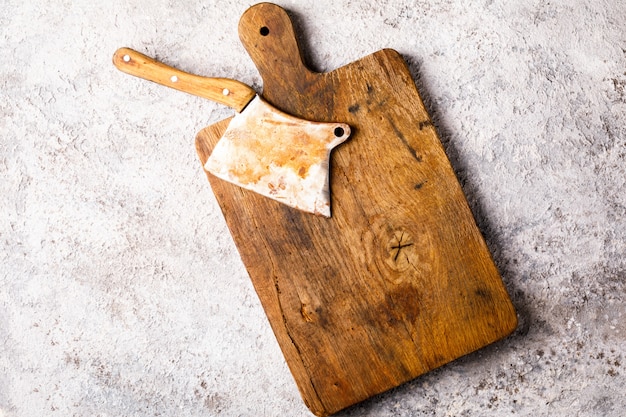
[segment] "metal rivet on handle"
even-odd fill
[[[123,59],[125,62],[129,62],[131,59],[129,55],[127,54],[123,56]]]
[[[178,81],[178,77],[175,75],[173,75],[170,80],[174,83]]]
[[[222,92],[224,96],[228,96],[230,93],[229,89],[224,88]]]

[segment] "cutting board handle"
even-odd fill
[[[113,63],[122,72],[204,98],[229,106],[240,112],[254,97],[256,93],[253,89],[245,84],[235,80],[224,78],[210,78],[187,73],[164,64],[129,48],[119,48],[113,56]]]
[[[242,43],[257,67],[261,75],[272,72],[281,74],[281,78],[288,79],[295,79],[304,81],[318,75],[306,67],[303,60],[291,20],[285,10],[278,6],[270,3],[260,3],[249,8],[242,16],[239,23],[239,35]]]
[[[305,66],[291,19],[285,10],[278,6],[270,3],[261,3],[251,7],[242,15],[239,25],[239,34],[241,41],[257,68],[263,80],[263,95],[264,99],[285,112],[304,119],[325,122],[338,122],[346,119],[336,120],[333,113],[335,91],[332,83],[325,82],[325,74],[312,71]],[[319,104],[324,103],[321,110]]]

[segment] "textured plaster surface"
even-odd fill
[[[0,416],[309,416],[290,375],[195,154],[193,140],[198,130],[231,114],[225,107],[119,73],[110,63],[116,47],[129,46],[193,73],[235,78],[261,89],[261,80],[238,40],[237,22],[250,1],[61,1],[31,2],[4,0],[0,9],[0,393]],[[458,416],[511,415],[624,416],[626,400],[626,7],[623,1],[582,0],[562,1],[375,1],[326,0],[313,2],[277,1],[293,13],[310,67],[327,71],[389,46],[405,56],[517,309],[521,325],[511,337],[343,412],[340,416]]]

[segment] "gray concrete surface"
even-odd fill
[[[0,416],[308,416],[196,158],[193,141],[196,131],[231,114],[225,107],[124,75],[113,68],[110,57],[117,47],[129,46],[191,72],[235,78],[260,88],[261,80],[238,40],[236,23],[251,1],[66,1],[29,2],[4,0],[0,13]],[[622,1],[575,0],[571,1],[373,1],[327,0],[312,2],[278,1],[294,14],[311,67],[328,71],[387,46],[405,55],[519,313],[520,326],[513,336],[344,412],[340,416],[467,416],[512,415],[623,416],[626,411],[626,326],[625,322],[626,234],[626,7]]]

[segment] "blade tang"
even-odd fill
[[[233,108],[239,113],[256,95],[256,93],[252,88],[245,84],[235,80],[224,78],[216,78],[204,77],[192,74],[173,68],[129,48],[119,48],[113,56],[113,62],[116,67],[123,72],[144,79],[223,104]]]

